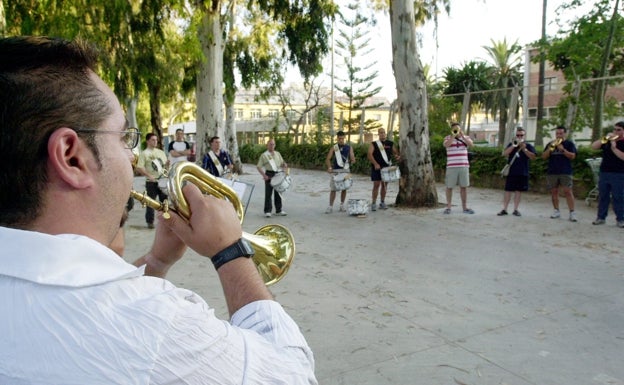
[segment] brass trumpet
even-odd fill
[[[451,131],[451,135],[454,137],[456,137],[460,132],[460,128],[458,126],[454,126]]]
[[[518,147],[519,144],[525,141],[523,140],[514,139],[512,142],[512,146],[514,147]]]
[[[177,162],[169,172],[167,181],[169,196],[169,200],[162,203],[148,197],[146,193],[139,193],[133,190],[131,192],[131,197],[141,202],[144,207],[148,206],[159,211],[163,211],[166,219],[169,215],[168,211],[173,210],[188,221],[191,216],[190,208],[182,192],[182,187],[186,181],[193,183],[204,193],[212,195],[218,198],[225,199],[232,203],[242,224],[244,217],[244,209],[241,201],[234,190],[194,163],[188,162]],[[243,232],[243,237],[250,242],[255,252],[253,260],[264,282],[268,286],[278,282],[287,272],[292,262],[295,252],[294,238],[289,230],[281,225],[274,224],[261,227],[253,234]]]
[[[563,142],[563,138],[557,138],[557,139],[551,142],[548,146],[551,151],[553,151]]]
[[[601,142],[602,144],[606,144],[607,142],[616,140],[618,139],[618,135],[610,134],[607,135],[601,138]]]

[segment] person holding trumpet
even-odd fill
[[[503,209],[496,215],[503,216],[508,214],[507,209],[510,202],[512,192],[514,192],[514,206],[513,215],[519,217],[522,215],[518,210],[521,199],[521,195],[523,191],[528,191],[529,185],[529,161],[535,159],[537,155],[535,148],[530,144],[525,141],[526,131],[521,127],[517,127],[514,140],[507,145],[502,155],[508,158],[508,164],[511,164],[505,183],[503,202]]]
[[[447,206],[443,213],[446,214],[451,214],[452,192],[453,188],[458,185],[460,186],[460,196],[462,208],[464,214],[474,214],[474,210],[467,207],[467,188],[470,184],[469,173],[469,169],[468,148],[473,146],[473,140],[468,136],[464,135],[459,124],[455,122],[451,124],[451,135],[446,136],[443,143],[447,153],[446,175],[445,177]]]
[[[572,222],[577,222],[575,210],[575,201],[572,189],[573,181],[573,177],[572,160],[575,159],[577,150],[573,142],[567,139],[567,127],[560,125],[555,128],[555,139],[546,145],[541,158],[548,161],[547,176],[546,175],[547,184],[551,192],[551,198],[554,210],[550,218],[556,219],[561,217],[559,206],[559,186],[563,190],[569,211],[569,220]]]
[[[85,42],[32,36],[0,38],[0,119],[0,181],[3,187],[0,191],[0,301],[5,309],[0,320],[0,379],[2,384],[244,384],[316,384],[313,355],[298,327],[267,289],[251,257],[254,253],[242,233],[241,222],[231,202],[205,194],[191,182],[182,188],[192,212],[187,219],[174,211],[159,215],[152,248],[132,265],[112,250],[133,183],[132,150],[140,140],[140,132],[130,127],[114,91],[98,76],[97,51]],[[163,279],[169,268],[182,258],[188,246],[214,263],[231,320],[218,319],[214,311],[198,294]]]
[[[597,215],[592,224],[597,225],[605,224],[609,206],[612,200],[613,207],[616,217],[617,227],[624,228],[624,121],[620,121],[614,124],[613,132],[600,139],[595,141],[591,144],[592,149],[601,149],[603,154],[600,168],[598,186],[599,193]]]

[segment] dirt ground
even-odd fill
[[[442,209],[412,209],[391,207],[358,217],[339,212],[337,203],[332,214],[325,214],[330,189],[327,172],[292,169],[293,186],[284,196],[285,217],[263,217],[264,186],[253,165],[247,165],[241,179],[255,186],[242,228],[249,233],[268,223],[279,223],[290,229],[296,240],[297,255],[287,276],[270,289],[298,323],[315,353],[317,378],[323,384],[624,384],[624,368],[621,363],[624,346],[624,318],[622,237],[624,230],[616,227],[612,210],[604,226],[592,226],[596,205],[589,206],[581,197],[576,202],[579,223],[568,222],[565,200],[561,199],[563,219],[549,219],[552,208],[549,195],[525,194],[520,205],[521,217],[495,215],[501,209],[502,191],[468,188],[468,206],[475,210],[474,215],[462,214],[458,191],[454,191],[452,215],[442,215]],[[228,316],[217,277],[209,261],[190,251],[171,271],[167,278],[177,285],[199,292],[221,317]],[[141,207],[135,204],[127,226],[127,260],[133,260],[148,248],[154,232],[146,228]],[[367,176],[355,176],[347,199],[370,199],[372,184]],[[393,204],[399,184],[390,184],[386,203]],[[143,178],[135,178],[135,188],[143,192]],[[439,202],[446,202],[442,185],[438,186]]]

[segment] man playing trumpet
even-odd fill
[[[547,184],[551,192],[551,197],[554,211],[550,218],[556,219],[561,217],[559,206],[559,186],[563,190],[569,211],[569,220],[573,222],[577,221],[575,210],[575,201],[572,190],[573,182],[572,176],[573,172],[571,160],[575,159],[577,150],[573,142],[567,139],[567,128],[563,126],[559,126],[555,128],[555,139],[546,146],[541,159],[548,160],[547,177],[546,175]]]
[[[443,213],[446,214],[451,214],[452,192],[453,188],[458,184],[460,188],[460,196],[462,207],[462,212],[466,214],[474,214],[474,211],[467,206],[467,188],[470,184],[469,177],[469,170],[468,147],[473,146],[473,140],[468,136],[464,135],[459,124],[455,122],[451,124],[451,134],[445,137],[443,144],[446,149],[447,155],[446,175],[445,177],[447,206]]]
[[[612,197],[613,209],[616,216],[617,226],[624,229],[624,121],[620,121],[614,124],[614,131],[610,134],[601,139],[596,140],[591,144],[592,149],[601,149],[603,153],[600,169],[598,186],[599,194],[597,217],[592,223],[595,225],[600,225],[604,224],[608,213],[608,209]]]

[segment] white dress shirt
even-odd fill
[[[46,234],[0,227],[0,371],[0,385],[37,384],[125,384],[316,384],[313,355],[297,326],[278,303],[273,301],[257,301],[244,306],[232,316],[231,323],[216,318],[213,310],[195,293],[175,286],[166,280],[143,275],[144,267],[138,268],[126,262],[106,247],[87,237],[69,234],[54,236]]]

